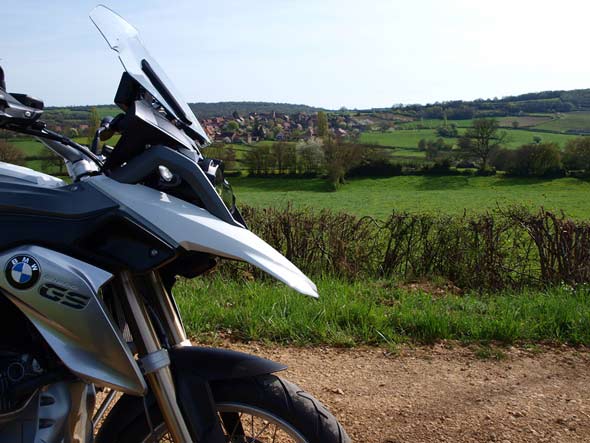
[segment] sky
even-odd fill
[[[104,4],[115,10],[139,30],[143,43],[189,102],[247,101],[266,101],[305,104],[333,109],[344,107],[357,109],[460,99],[490,98],[546,90],[590,88],[590,34],[588,30],[590,2],[569,0],[554,1],[504,0],[354,0],[142,0],[108,1]],[[26,93],[44,99],[46,106],[108,104],[112,102],[122,70],[121,64],[88,18],[89,13],[97,3],[84,0],[22,0],[3,3],[0,7],[0,64],[4,68],[9,91]]]

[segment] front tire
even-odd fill
[[[349,443],[351,440],[332,414],[315,398],[292,383],[274,375],[266,375],[256,377],[216,382],[210,383],[218,412],[222,422],[228,443],[269,443],[273,442],[320,443]],[[140,443],[149,441],[149,430],[144,415],[131,423],[112,443]],[[172,441],[167,434],[165,427],[159,414],[153,414],[156,439],[151,441],[164,442]]]

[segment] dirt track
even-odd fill
[[[405,349],[393,357],[378,349],[362,349],[346,350],[325,348],[303,349],[231,344],[231,348],[253,353],[286,363],[291,367],[284,375],[322,400],[339,419],[356,443],[440,442],[590,442],[590,351],[561,348],[533,352],[517,349],[505,350],[506,358],[502,360],[481,360],[470,350],[459,346],[449,350],[442,345],[427,348]]]

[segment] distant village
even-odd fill
[[[254,112],[243,116],[234,111],[231,118],[227,117],[214,117],[201,120],[202,125],[212,140],[221,143],[234,143],[251,144],[262,140],[293,141],[312,138],[317,135],[318,119],[318,113],[309,114],[302,112],[290,115],[275,113],[258,113]],[[344,138],[354,136],[370,127],[374,122],[368,119],[364,119],[348,115],[338,115],[330,114],[328,118],[330,131],[336,136]]]
[[[289,113],[273,111],[241,113],[237,111],[221,116],[213,116],[201,117],[197,115],[203,127],[213,141],[217,143],[234,144],[252,144],[262,140],[281,141],[292,141],[307,140],[318,135],[318,112],[324,111],[297,112]],[[396,123],[411,121],[415,118],[393,112],[341,111],[326,112],[328,123],[328,130],[336,137],[346,139],[356,138],[361,132],[372,130],[382,130],[395,129]],[[44,119],[50,128],[71,137],[87,137],[92,130],[89,119],[90,107],[81,107],[69,110],[65,108],[53,109],[45,111]],[[117,109],[111,107],[99,112],[102,115],[117,113]]]

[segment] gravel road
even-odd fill
[[[394,355],[376,348],[354,349],[314,348],[307,349],[254,345],[230,344],[233,349],[250,352],[286,363],[291,368],[283,375],[321,399],[339,419],[355,442],[372,443],[441,442],[590,442],[590,353],[587,349],[555,348],[536,348],[532,351],[514,348],[502,351],[499,359],[481,359],[473,349],[442,344],[432,347],[404,348]]]

